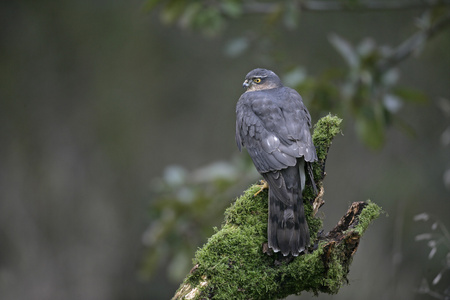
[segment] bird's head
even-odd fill
[[[282,86],[281,80],[279,78],[274,72],[266,69],[258,68],[251,71],[246,75],[244,83],[243,82],[243,87],[247,92],[263,90],[277,88]]]

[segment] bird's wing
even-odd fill
[[[258,171],[262,173],[284,169],[290,166],[295,166],[297,162],[297,158],[302,157],[307,161],[313,161],[317,159],[315,150],[310,133],[310,116],[306,108],[303,104],[300,96],[296,91],[286,87],[277,89],[244,93],[238,102],[236,110],[237,115],[236,128],[236,141],[240,150],[242,145],[246,147]]]

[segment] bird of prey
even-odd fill
[[[314,186],[310,163],[317,160],[316,151],[310,133],[311,117],[300,96],[294,89],[283,86],[278,76],[270,70],[258,68],[251,71],[246,75],[243,85],[245,92],[241,95],[236,107],[236,141],[239,151],[244,146],[247,150],[257,170],[263,177],[269,187],[268,246],[275,252],[280,252],[285,256],[291,255],[297,256],[309,246],[310,238],[308,225],[305,218],[302,195],[305,184],[305,163]]]

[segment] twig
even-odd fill
[[[443,30],[446,26],[450,25],[450,13],[437,21],[431,26],[415,34],[405,41],[395,49],[393,53],[387,58],[379,62],[378,66],[378,70],[382,73],[397,65],[406,59],[416,51],[427,41],[436,35],[439,31]]]

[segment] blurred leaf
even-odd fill
[[[424,234],[420,234],[415,237],[415,241],[427,240],[431,239],[432,235],[429,233],[422,233]]]
[[[381,80],[381,84],[387,87],[391,87],[395,85],[397,82],[400,76],[398,70],[395,68],[391,68],[383,74],[382,73]]]
[[[161,13],[161,17],[163,21],[164,22],[170,24],[174,23],[183,13],[185,9],[187,4],[183,1],[176,0],[172,0],[167,3],[163,8]]]
[[[269,14],[265,17],[267,23],[271,25],[274,25],[282,19],[283,15],[283,7],[282,2],[279,2],[274,10]]]
[[[358,62],[359,60],[358,56],[350,43],[349,43],[344,39],[336,34],[330,34],[329,36],[329,40],[330,42],[341,55],[345,60],[347,63],[351,68],[355,68],[358,66]]]
[[[442,272],[438,273],[436,277],[433,279],[432,283],[433,285],[437,285],[441,279],[442,277]]]
[[[430,18],[432,22],[436,22],[437,21],[449,13],[449,9],[448,5],[449,4],[444,1],[438,1],[436,4],[429,9],[430,13]]]
[[[149,11],[150,10],[154,8],[161,2],[163,1],[161,0],[147,0],[144,5],[144,9]]]
[[[431,248],[435,248],[437,245],[436,240],[431,240],[426,244]]]
[[[404,121],[399,117],[397,117],[393,119],[393,121],[394,125],[405,134],[410,137],[416,137],[416,132],[414,128],[409,124]]]
[[[428,257],[430,259],[432,259],[436,253],[437,249],[437,247],[436,249],[435,247],[431,249],[429,254]]]
[[[424,12],[421,17],[416,19],[415,22],[416,25],[419,29],[424,30],[430,27],[432,23],[431,21],[431,17],[432,15],[430,10],[428,10]]]
[[[449,100],[445,98],[440,97],[438,100],[438,105],[441,110],[447,118],[450,118],[450,100]]]
[[[227,162],[223,161],[219,161],[208,165],[205,167],[195,170],[192,174],[194,180],[199,183],[204,182],[221,180],[232,181],[236,180],[238,178],[239,174],[238,170],[231,164]]]
[[[362,40],[362,41],[357,47],[356,51],[359,55],[364,56],[368,56],[376,50],[376,44],[373,38],[366,38]]]
[[[231,40],[227,43],[224,50],[225,54],[231,57],[236,57],[243,54],[248,48],[250,43],[249,42],[248,38],[244,37],[239,37]]]
[[[224,161],[215,162],[193,171],[189,171],[179,166],[168,166],[164,171],[162,177],[155,180],[152,185],[154,190],[155,196],[151,209],[153,221],[149,225],[142,237],[143,244],[149,249],[145,255],[141,276],[150,276],[157,266],[166,265],[172,279],[179,280],[188,271],[194,250],[212,233],[212,229],[217,223],[225,208],[235,194],[234,190],[239,182],[246,183],[256,179],[258,175],[251,163],[247,163],[245,156],[240,156],[228,162]]]
[[[175,255],[168,265],[167,269],[169,277],[175,282],[184,277],[186,273],[186,269],[187,271],[191,266],[191,253],[187,253],[183,251],[181,251],[175,254]]]
[[[234,18],[239,17],[242,13],[242,5],[241,1],[237,0],[226,0],[222,2],[221,1],[221,6],[223,13],[229,16]]]
[[[384,94],[383,101],[384,107],[391,113],[397,113],[403,105],[403,104],[400,98],[395,96],[391,94],[386,94],[385,96]]]
[[[428,102],[428,98],[424,92],[410,88],[409,88],[396,87],[392,89],[392,93],[397,96],[406,101],[413,103],[426,103]]]
[[[195,22],[195,19],[199,13],[201,13],[202,8],[202,4],[198,2],[195,2],[188,5],[185,10],[181,16],[179,21],[180,25],[184,28],[191,28]]]
[[[445,187],[450,190],[450,169],[448,169],[444,172],[443,177],[443,179]]]
[[[300,16],[300,11],[297,7],[297,1],[295,0],[291,0],[289,1],[285,1],[284,13],[283,18],[283,22],[287,29],[295,29],[298,25],[299,20]]]
[[[374,110],[366,107],[365,109],[361,110],[362,114],[356,116],[355,121],[356,132],[361,140],[368,146],[373,149],[379,149],[383,145],[385,136],[384,125],[383,121],[376,115]]]
[[[419,293],[426,294],[430,291],[429,286],[429,285],[426,279],[422,279],[421,285],[420,285],[419,289]]]
[[[197,14],[195,19],[193,21],[193,28],[202,30],[205,34],[213,35],[219,32],[222,28],[224,24],[224,21],[219,10],[219,9],[211,7],[207,7]]]
[[[438,227],[438,222],[434,222],[431,227],[432,230],[436,230]]]
[[[282,78],[283,83],[287,86],[294,87],[302,83],[307,78],[307,74],[305,69],[302,67],[297,67],[284,74]]]
[[[164,180],[168,185],[173,186],[179,186],[183,184],[186,180],[187,175],[187,171],[182,167],[177,165],[173,165],[165,168],[163,176]]]

